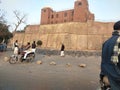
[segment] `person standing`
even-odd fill
[[[60,56],[64,56],[64,51],[65,47],[63,43],[62,42],[61,49]]]
[[[32,46],[32,50],[35,54],[36,47],[36,45],[35,41],[33,41]]]
[[[115,23],[113,27],[114,31],[112,34],[112,35],[109,39],[105,41],[102,47],[102,54],[101,59],[102,59],[101,63],[101,67],[100,78],[102,77],[102,79],[105,75],[107,77],[110,83],[111,89],[112,90],[120,90],[120,21],[119,21]]]
[[[18,55],[19,50],[18,41],[17,39],[14,43],[14,55]]]

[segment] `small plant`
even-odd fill
[[[38,40],[37,43],[38,46],[41,46],[42,45],[42,41],[40,40]]]

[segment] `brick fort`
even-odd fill
[[[25,28],[25,32],[23,33],[16,33],[14,37],[11,40],[11,45],[16,39],[19,41],[19,45],[26,44],[27,42],[31,42],[32,43],[34,39],[36,41],[41,40],[43,43],[41,47],[41,48],[45,49],[60,50],[61,44],[62,43],[64,43],[65,47],[66,50],[85,51],[97,51],[101,50],[101,49],[103,42],[111,36],[113,30],[113,26],[114,22],[99,22],[94,20],[95,16],[95,15],[90,12],[88,2],[87,0],[76,0],[74,3],[74,9],[62,11],[57,12],[52,9],[49,7],[45,7],[41,9],[41,23],[38,25],[27,25]]]

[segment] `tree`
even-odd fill
[[[0,42],[1,44],[2,40],[5,40],[6,43],[8,43],[8,40],[13,36],[11,32],[9,32],[8,28],[9,30],[9,25],[3,24],[5,23],[0,23]]]
[[[15,23],[15,27],[14,32],[15,33],[20,25],[23,23],[25,24],[26,18],[25,20],[26,16],[24,13],[23,15],[18,11],[16,10],[12,12],[14,13],[14,14],[17,19],[17,23]]]
[[[9,31],[9,25],[6,24],[5,15],[4,10],[0,9],[0,43],[4,40],[5,40],[6,44],[11,37],[12,37],[12,33],[10,32]],[[1,5],[1,0],[0,3]]]

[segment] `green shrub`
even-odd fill
[[[42,41],[40,40],[38,40],[37,43],[37,45],[41,46],[42,45]]]

